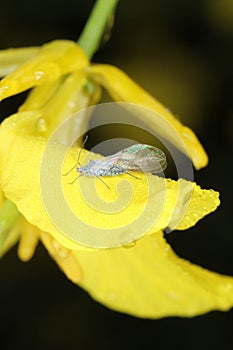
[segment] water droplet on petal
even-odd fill
[[[129,243],[128,243],[124,245],[123,244],[123,248],[131,248],[135,246],[136,245],[136,241],[134,241]]]
[[[169,291],[168,291],[167,295],[169,299],[174,299],[172,300],[178,301],[180,298],[180,296],[173,291],[171,290]]]
[[[115,293],[112,292],[111,294],[110,292],[108,296],[109,300],[113,301],[117,298],[116,297]]]
[[[43,133],[47,131],[48,129],[47,124],[44,118],[39,118],[37,121],[37,127],[39,132]]]
[[[38,80],[42,78],[43,78],[44,74],[44,72],[42,71],[35,71],[34,74],[36,80]]]
[[[54,239],[52,242],[52,244],[54,248],[55,249],[57,254],[62,258],[64,258],[68,257],[68,256],[70,252],[70,251],[71,250],[67,249],[61,245],[60,244],[57,240]]]

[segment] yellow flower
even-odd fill
[[[96,103],[100,97],[100,87],[105,87],[115,101],[138,104],[145,108],[145,113],[140,116],[146,124],[172,143],[176,145],[176,139],[170,130],[164,130],[163,124],[152,118],[152,114],[146,112],[149,109],[162,116],[161,120],[167,120],[174,128],[185,145],[189,156],[197,169],[205,166],[208,160],[205,152],[195,135],[190,129],[184,126],[163,106],[117,68],[106,65],[90,65],[84,53],[78,45],[69,41],[56,41],[31,50],[20,49],[2,52],[0,56],[0,64],[6,72],[13,71],[0,82],[0,100],[30,88],[34,88],[16,114],[6,119],[0,127],[1,144],[0,149],[0,185],[6,198],[15,204],[22,215],[16,221],[12,231],[20,232],[19,255],[21,259],[27,261],[33,254],[39,238],[60,267],[71,280],[84,288],[97,300],[113,309],[141,317],[156,318],[175,315],[184,316],[194,316],[214,309],[227,310],[233,305],[233,278],[211,272],[177,257],[163,238],[163,230],[174,221],[176,229],[183,230],[195,225],[198,220],[216,209],[219,204],[218,193],[212,190],[203,190],[196,184],[180,179],[176,181],[149,175],[141,175],[141,180],[125,176],[108,178],[111,192],[100,182],[95,182],[96,190],[102,201],[99,207],[87,205],[78,186],[70,186],[66,177],[62,177],[61,186],[66,200],[78,220],[70,220],[69,214],[60,198],[59,185],[61,174],[54,171],[66,152],[66,145],[72,134],[86,131],[86,118],[81,119],[59,137],[59,143],[49,145],[48,138],[62,121],[86,107]],[[119,199],[124,202],[128,191],[128,187],[118,194],[116,188],[119,181],[125,178],[130,182],[133,194],[129,204],[114,213],[108,210]],[[72,168],[81,148],[75,145],[67,152],[62,173]],[[41,177],[41,171],[45,153],[49,149],[52,153],[46,175]],[[82,186],[91,200],[93,179],[82,177]],[[59,214],[55,224],[44,205],[44,196],[54,212]],[[143,222],[146,234],[137,236],[140,226],[137,220],[144,211]],[[121,241],[111,245],[115,238],[111,230],[118,230],[121,234]],[[79,236],[89,237],[90,247],[80,244]],[[103,241],[98,230],[105,230],[105,247],[116,247],[111,249],[103,249]],[[95,155],[83,150],[80,161],[86,156],[97,157]],[[75,230],[74,235],[64,232],[68,227]],[[3,250],[4,253],[16,240],[12,240]],[[93,91],[87,88],[90,80],[94,87]],[[9,55],[16,58],[7,65]],[[134,244],[127,245],[133,238],[138,238]],[[26,62],[22,63],[23,54]],[[42,187],[47,190],[41,192]]]

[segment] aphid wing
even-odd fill
[[[127,161],[127,156],[126,158],[124,151],[126,150],[121,150],[123,151],[120,151],[115,154],[105,157],[104,161],[111,163],[115,165],[122,166],[124,167]]]
[[[115,165],[121,166],[130,171],[151,172],[160,172],[166,169],[167,164],[166,161],[166,157],[164,153],[159,149],[155,147],[147,145],[141,144],[138,144],[131,146],[120,151],[113,155],[106,157],[104,161],[109,162]]]
[[[141,153],[140,146],[146,146],[144,145],[137,144],[126,148],[116,153],[105,158],[106,160],[112,162],[113,164],[123,166],[131,162],[133,162],[133,160],[141,157],[143,155],[139,154]]]
[[[161,172],[166,169],[167,166],[166,159],[165,162],[161,162],[156,159],[152,159],[142,158],[144,159],[137,160],[136,159],[134,163],[129,163],[127,167],[127,170],[145,172],[157,173]]]

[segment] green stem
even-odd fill
[[[97,0],[94,6],[86,24],[78,40],[78,43],[82,48],[90,60],[98,48],[108,20],[111,14],[113,14],[115,8],[117,4],[118,0]]]
[[[4,243],[7,238],[8,234],[9,231],[14,224],[17,219],[19,215],[19,213],[16,207],[13,203],[8,200],[5,200],[1,209],[0,214],[0,248]]]

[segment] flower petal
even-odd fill
[[[18,250],[18,255],[21,260],[25,262],[29,260],[34,254],[36,247],[40,238],[41,240],[48,251],[50,255],[56,262],[61,269],[66,275],[73,283],[80,283],[82,276],[82,272],[79,264],[77,259],[74,255],[72,251],[60,245],[53,237],[46,233],[41,231],[36,227],[30,224],[22,217],[20,221],[22,234],[21,233],[20,240]]]
[[[93,80],[104,86],[115,101],[133,103],[147,108],[152,110],[168,121],[176,130],[186,146],[188,155],[192,159],[194,166],[198,169],[206,166],[208,162],[208,157],[202,146],[196,136],[191,129],[185,126],[177,119],[174,116],[170,111],[150,95],[132,80],[123,72],[117,68],[109,65],[93,65],[86,68],[86,70]],[[157,132],[183,151],[185,150],[177,143],[177,135],[164,127],[164,123],[159,126],[159,122],[155,123],[154,115],[146,113],[146,109],[144,114],[140,116],[144,122],[146,122],[151,128],[155,128]]]
[[[0,77],[2,77],[7,75],[13,71],[21,64],[22,64],[33,57],[39,51],[39,47],[26,47],[24,48],[20,48],[1,50],[0,53]]]
[[[66,119],[89,105],[91,98],[84,88],[86,83],[86,77],[82,69],[76,72],[71,74],[64,78],[52,83],[44,84],[33,89],[23,105],[19,109],[20,112],[29,111],[33,111],[35,113],[35,118],[42,133],[43,137],[49,137],[58,126]],[[79,118],[77,125],[69,123],[67,130],[63,130],[63,134],[60,139],[60,143],[68,143],[65,141],[74,135],[85,132],[88,120],[83,118],[82,122]]]
[[[56,80],[62,75],[76,71],[88,65],[88,60],[85,54],[79,46],[75,42],[64,40],[58,40],[47,44],[43,45],[36,55],[18,68],[0,82],[0,100],[18,93],[38,85]]]
[[[77,258],[73,253],[74,252],[70,250],[66,248],[65,248],[61,245],[50,235],[44,232],[41,232],[41,239],[46,248],[51,256],[57,263],[60,268],[73,283],[78,283],[81,281],[82,277],[82,271]]]
[[[25,262],[31,259],[34,254],[36,248],[39,241],[39,233],[40,231],[34,226],[30,224],[21,216],[20,220],[21,228],[21,234],[18,249],[18,255],[21,260]]]
[[[35,136],[36,125],[34,117],[30,112],[23,112],[4,120],[0,128],[0,136],[2,141],[0,147],[0,164],[4,164],[0,173],[0,182],[6,197],[16,204],[19,210],[29,222],[43,231],[48,232],[61,244],[70,249],[85,249],[79,243],[79,234],[94,235],[94,247],[101,247],[98,240],[102,238],[96,234],[99,229],[105,230],[106,243],[109,248],[113,241],[109,229],[118,229],[122,238],[121,245],[133,240],[145,233],[152,233],[165,228],[172,222],[174,227],[187,228],[193,225],[204,216],[216,209],[219,203],[218,193],[211,190],[201,190],[199,186],[181,179],[177,182],[150,175],[146,176],[140,174],[141,179],[132,178],[126,175],[106,178],[110,190],[101,182],[90,177],[82,177],[81,188],[76,184],[72,185],[68,184],[77,176],[75,170],[66,177],[62,176],[62,193],[58,186],[61,176],[61,168],[56,168],[67,152],[67,148],[58,144],[48,145],[45,139]],[[75,164],[80,148],[73,148],[68,152],[65,160],[63,173],[72,168]],[[74,236],[62,231],[61,227],[67,228],[71,223],[67,213],[65,205],[74,213],[79,222],[75,227]],[[41,161],[47,146],[52,156],[45,169],[44,176],[41,178]],[[45,209],[41,194],[42,189],[40,181],[43,181],[46,191],[46,207]],[[54,224],[47,212],[49,206],[57,217],[58,223]],[[93,156],[92,154],[83,150],[80,162],[86,154]],[[121,182],[118,193],[117,185],[122,180],[128,180]],[[63,197],[66,202],[64,206]],[[85,227],[85,232],[81,230]]]
[[[82,251],[76,253],[83,271],[83,279],[80,285],[91,294],[93,298],[112,309],[130,314],[135,316],[147,318],[157,318],[169,316],[181,316],[189,317],[197,315],[213,310],[228,310],[233,304],[233,278],[215,273],[202,268],[176,256],[170,247],[165,241],[160,231],[155,234],[138,240],[134,246],[127,248],[120,248],[109,250],[101,250],[89,252]]]
[[[16,223],[8,233],[8,235],[2,246],[0,248],[0,257],[1,257],[11,249],[19,240],[21,232],[21,228],[19,223],[17,221]]]

